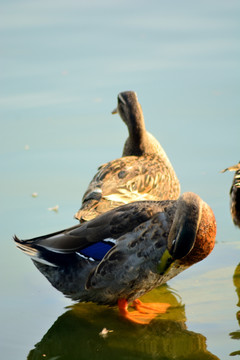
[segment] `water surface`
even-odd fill
[[[118,3],[110,1],[17,1],[0,2],[1,70],[0,110],[1,222],[1,259],[0,336],[1,356],[5,359],[83,359],[87,358],[156,359],[228,359],[239,356],[239,246],[240,230],[233,226],[229,210],[229,192],[233,173],[219,174],[220,170],[238,162],[240,124],[239,120],[240,6],[238,0],[193,2],[189,1],[122,1]],[[89,304],[75,305],[52,288],[27,258],[16,249],[12,241],[13,233],[25,239],[76,224],[73,215],[79,207],[86,187],[99,165],[120,156],[127,131],[118,116],[111,116],[119,91],[135,90],[142,105],[148,130],[156,136],[170,157],[181,183],[182,191],[194,191],[210,204],[216,216],[218,228],[216,248],[209,257],[169,282],[168,286],[147,295],[146,301],[170,299],[172,307],[166,315],[155,320],[147,327],[134,326],[120,319],[117,310]],[[103,339],[99,334],[104,327],[114,331]],[[59,205],[58,213],[47,209]]]

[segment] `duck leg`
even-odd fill
[[[145,304],[140,301],[141,300],[136,299],[133,303],[133,307],[135,307],[137,311],[133,311],[129,312],[128,309],[128,304],[127,300],[123,299],[119,299],[118,301],[118,305],[120,313],[122,316],[131,321],[140,324],[149,324],[157,315],[161,313],[165,313],[168,308],[171,304],[163,303],[149,303]]]

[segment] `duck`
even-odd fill
[[[121,205],[136,201],[147,200],[158,200],[177,199],[180,194],[180,184],[173,167],[165,152],[155,137],[146,131],[142,109],[138,101],[137,94],[133,91],[125,91],[118,94],[118,104],[116,109],[111,112],[114,114],[118,113],[128,128],[129,135],[124,145],[122,157],[106,163],[99,167],[97,172],[90,183],[82,198],[82,204],[79,210],[75,213],[74,217],[81,222],[88,221],[105,212]]]
[[[144,117],[143,113],[142,108],[138,100],[137,93],[133,91],[125,91],[118,94],[117,102],[117,106],[112,112],[112,114],[118,114],[126,125],[128,129],[128,137],[125,142],[123,149],[122,156],[129,156],[133,155],[137,156],[141,156],[145,154],[150,154],[157,153],[167,161],[169,161],[165,152],[160,144],[156,138],[150,133],[146,131]]]
[[[237,164],[229,167],[221,171],[223,173],[227,171],[235,171],[231,188],[230,189],[230,209],[233,222],[237,227],[240,227],[240,162]]]
[[[90,302],[112,306],[118,306],[120,315],[126,319],[139,324],[147,324],[159,314],[167,311],[169,304],[165,303],[143,303],[139,299],[142,295],[163,284],[189,267],[207,257],[214,247],[216,234],[216,221],[212,208],[196,194],[191,192],[185,192],[176,200],[152,201],[137,201],[110,210],[84,223],[76,225],[70,228],[46,235],[26,240],[21,240],[15,235],[14,240],[18,248],[31,257],[34,264],[53,286],[67,297],[79,302]],[[129,311],[129,307],[134,307],[135,311]]]

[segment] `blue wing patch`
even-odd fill
[[[98,242],[91,245],[84,249],[81,249],[81,250],[77,252],[88,258],[92,258],[94,260],[98,261],[102,259],[108,251],[112,248],[114,244],[102,242]]]

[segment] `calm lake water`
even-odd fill
[[[240,75],[240,2],[236,0],[170,1],[157,0],[143,1],[49,0],[35,1],[0,1],[1,71],[0,115],[1,221],[1,259],[0,336],[1,358],[6,360],[25,359],[225,359],[239,358],[240,353],[240,240],[240,230],[232,224],[229,208],[229,194],[233,173],[220,174],[220,170],[239,162],[240,113],[239,109]],[[216,216],[218,228],[216,248],[208,258],[172,280],[165,286],[146,295],[146,301],[160,300],[170,302],[172,306],[168,313],[156,319],[148,326],[139,326],[127,323],[120,318],[116,309],[88,304],[74,304],[57,292],[35,268],[30,260],[15,248],[12,239],[13,234],[26,238],[58,230],[76,224],[73,215],[80,206],[82,195],[99,165],[120,156],[128,132],[119,117],[110,113],[116,106],[118,93],[125,90],[135,90],[142,105],[147,129],[157,137],[171,159],[181,183],[182,191],[194,191],[210,204]],[[104,327],[112,331],[104,338],[99,334]],[[58,212],[47,210],[58,205]]]

